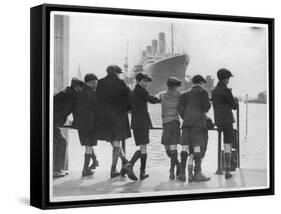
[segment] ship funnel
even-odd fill
[[[151,55],[152,53],[152,47],[151,46],[147,46],[146,50],[147,54],[147,55]]]
[[[155,55],[157,52],[158,45],[158,41],[156,40],[152,40],[152,55]]]
[[[159,35],[159,52],[160,54],[164,54],[165,52],[165,43],[166,45],[165,38],[165,33],[164,32],[160,32]]]

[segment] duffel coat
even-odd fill
[[[94,131],[96,130],[97,118],[97,99],[96,92],[90,87],[86,85],[85,85],[81,91],[77,92],[77,96],[73,115],[74,119],[73,123],[73,127],[80,130],[89,131]]]
[[[128,115],[129,105],[129,98],[130,90],[123,80],[119,79],[115,74],[108,74],[107,76],[99,80],[97,88],[98,104],[98,130],[97,135],[99,140],[113,141],[114,140],[124,140],[131,137]]]
[[[137,129],[142,128],[148,129],[152,128],[152,124],[148,110],[147,102],[148,103],[158,103],[162,102],[158,98],[151,95],[143,88],[137,84],[132,92],[130,96],[130,104],[132,112],[131,128],[133,129]]]
[[[179,112],[180,115],[183,120],[182,127],[186,127],[191,126],[206,128],[206,114],[210,108],[211,106],[208,95],[208,93],[206,90],[199,86],[195,85],[191,89],[186,92],[185,92],[180,96],[178,108]]]
[[[212,101],[214,109],[214,114],[215,124],[217,125],[221,125],[231,123],[235,122],[234,121],[234,117],[232,112],[232,108],[234,111],[237,107],[237,105],[232,94],[232,93],[231,89],[227,88],[227,87],[224,82],[220,81],[219,81],[215,88],[212,91]]]

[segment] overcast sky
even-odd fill
[[[142,50],[145,50],[146,46],[151,44],[151,40],[158,39],[158,32],[165,32],[167,44],[170,48],[171,35],[170,30],[170,24],[174,23],[174,35],[175,51],[186,51],[190,57],[190,61],[186,73],[188,75],[200,74],[204,76],[209,74],[216,78],[216,73],[219,68],[224,67],[229,68],[235,76],[231,81],[230,85],[233,89],[235,95],[243,96],[248,93],[251,96],[256,96],[258,92],[266,90],[267,84],[266,76],[267,70],[267,29],[262,25],[257,28],[250,28],[255,25],[238,23],[206,21],[165,19],[137,17],[114,15],[104,15],[76,14],[70,16],[70,59],[70,77],[77,76],[77,73],[79,65],[83,76],[87,73],[95,73],[98,77],[102,77],[106,74],[105,70],[108,64],[116,64],[123,68],[125,60],[127,43],[128,47],[129,69],[139,62]]]

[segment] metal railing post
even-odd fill
[[[238,163],[237,167],[240,168],[240,132],[239,128],[240,124],[239,115],[240,115],[239,106],[239,102],[238,104],[236,113],[237,115],[236,114],[237,122],[237,129],[238,133],[237,146],[237,153]]]
[[[219,129],[218,132],[218,162],[217,160],[218,164],[218,167],[216,173],[217,175],[221,175],[223,174],[222,165],[222,158],[221,143],[221,133],[222,133]]]

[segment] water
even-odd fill
[[[248,135],[245,139],[245,118],[246,107],[244,103],[240,103],[240,152],[241,150],[240,159],[240,168],[266,169],[268,164],[267,159],[268,148],[267,143],[267,120],[267,105],[261,104],[248,104]],[[150,144],[148,144],[148,153],[147,170],[151,167],[158,167],[169,168],[169,160],[166,155],[164,147],[161,143],[162,130],[150,130]],[[80,146],[76,130],[71,130],[69,136],[69,164],[70,170],[80,170],[83,163],[83,147]],[[207,169],[209,171],[216,171],[217,167],[217,131],[209,131],[209,138],[208,149],[203,164],[203,169]],[[111,162],[111,153],[112,149],[108,142],[99,142],[97,147],[94,149],[100,161],[100,164],[105,166],[109,169]],[[149,110],[152,121],[154,127],[162,127],[161,114],[161,104],[149,104]],[[136,150],[136,148],[133,137],[126,141],[126,153],[128,158],[130,158]],[[213,109],[210,109],[208,116],[213,118]],[[177,149],[180,153],[180,144]],[[139,163],[137,163],[135,167],[139,167]],[[237,127],[235,123],[233,127]]]

